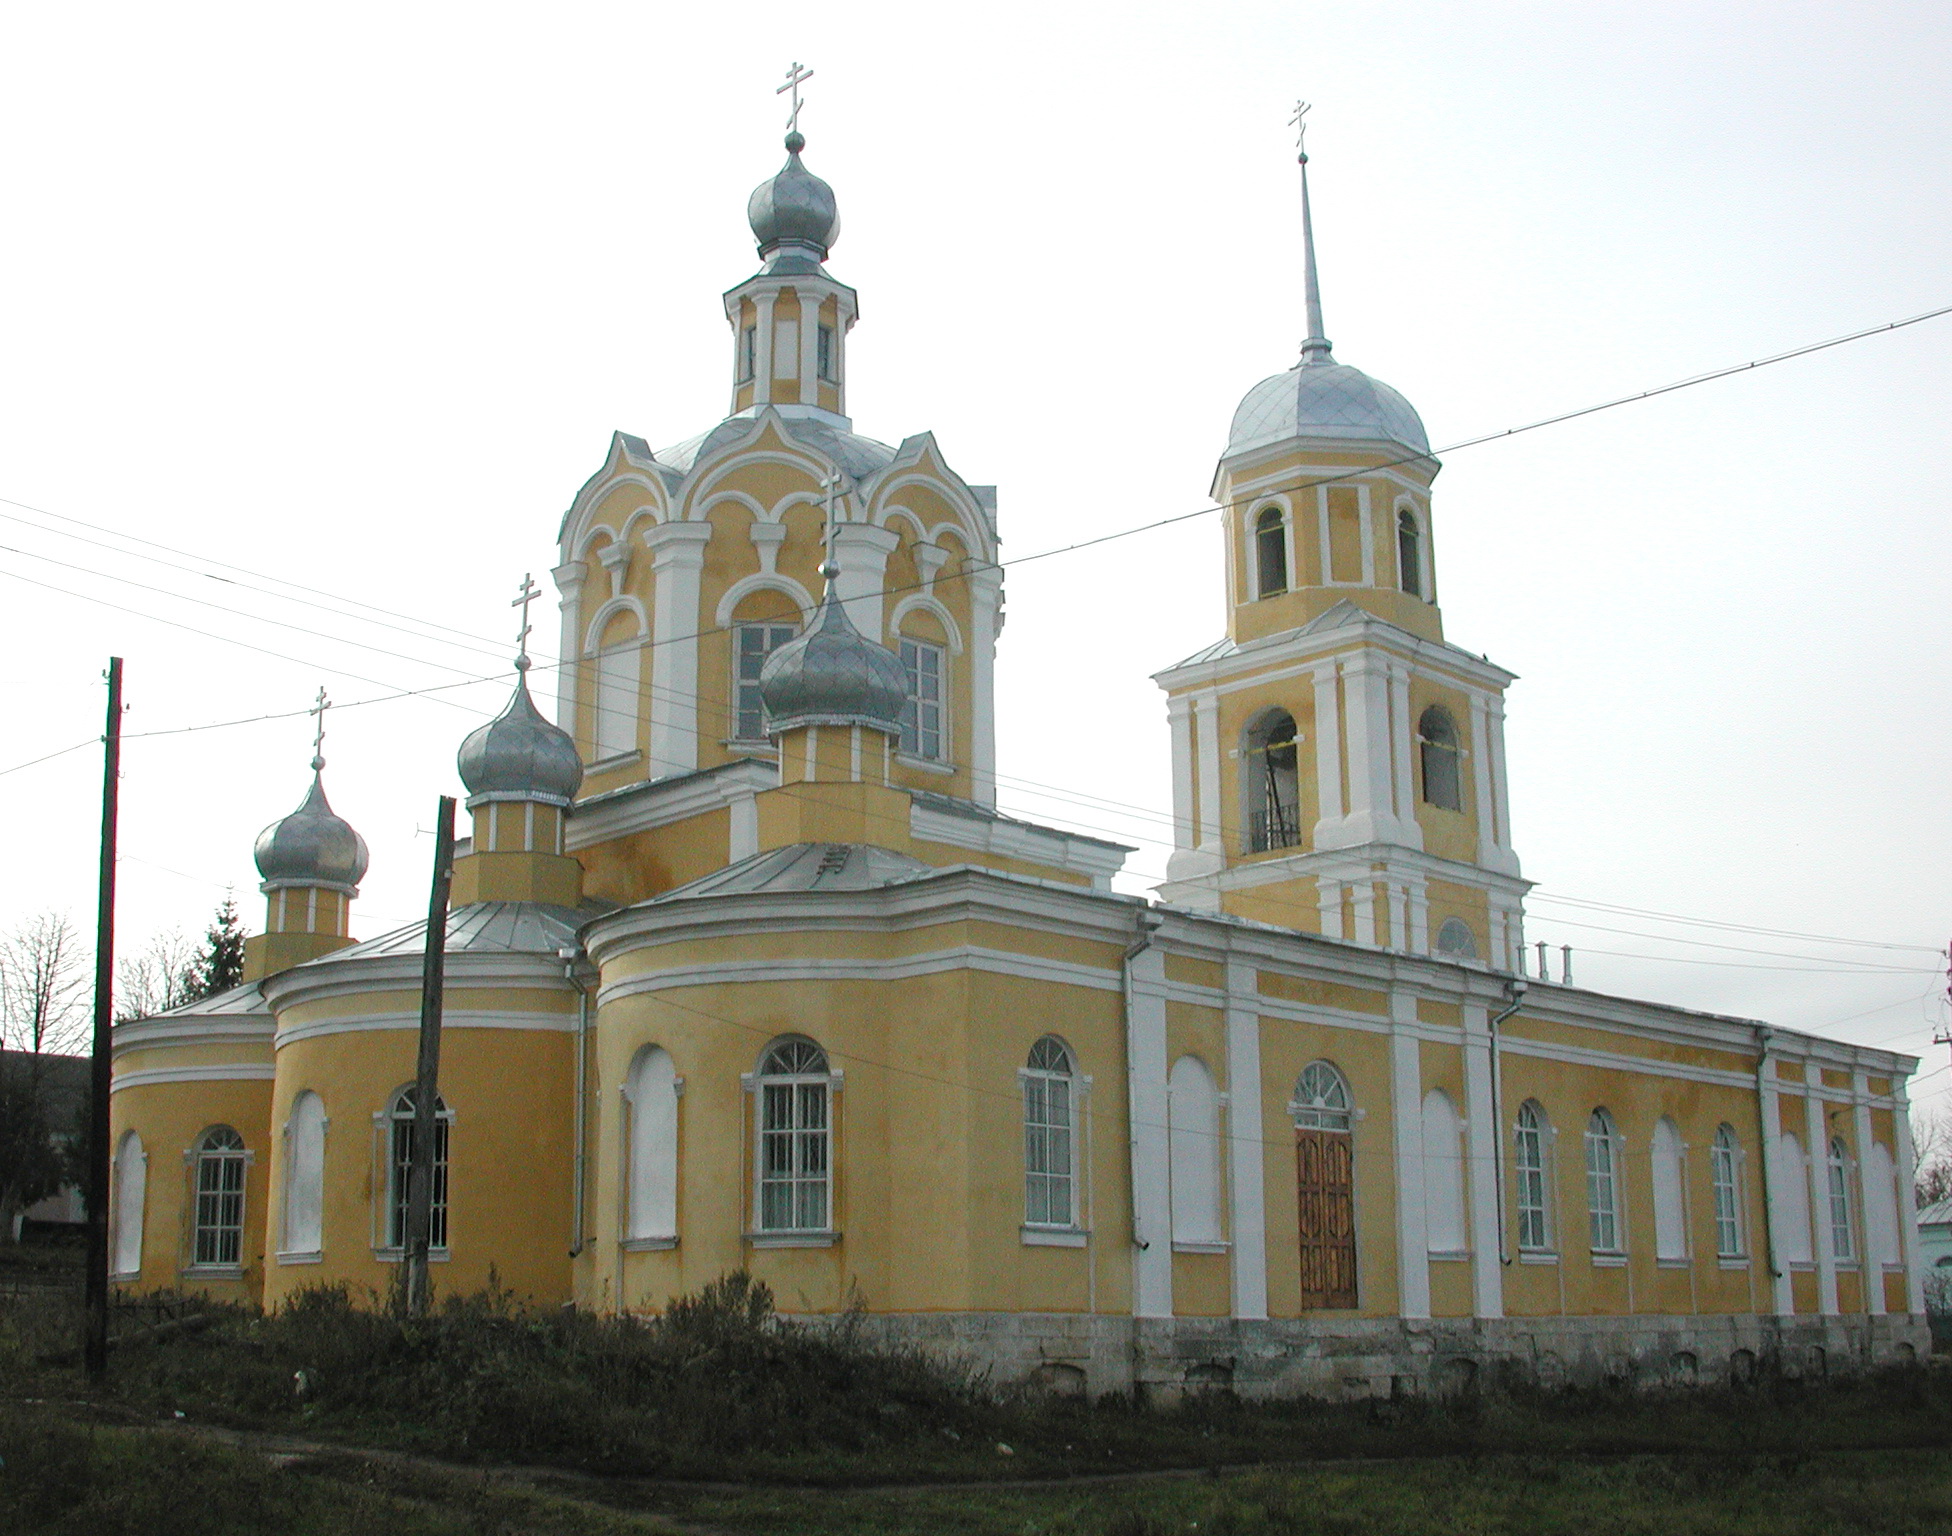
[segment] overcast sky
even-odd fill
[[[435,796],[456,790],[453,749],[506,695],[504,680],[354,709],[353,702],[505,667],[515,584],[552,566],[558,518],[617,428],[673,444],[724,414],[729,354],[718,295],[754,270],[744,199],[780,163],[785,66],[808,63],[807,164],[836,188],[846,227],[829,267],[862,295],[849,370],[857,430],[890,442],[927,428],[968,481],[997,484],[1007,559],[1203,507],[1234,404],[1256,380],[1292,364],[1302,329],[1290,110],[1306,95],[1326,322],[1338,356],[1403,390],[1442,445],[1952,303],[1952,15],[1940,4],[1328,4],[901,6],[35,6],[0,11],[0,593],[6,609],[0,771],[99,733],[105,657],[127,657],[123,942],[202,923],[228,886],[259,923],[251,839],[302,796],[311,723],[299,717],[153,738],[138,734],[303,709],[321,682],[332,692],[328,790],[374,849],[354,931],[374,935],[423,908]],[[1952,317],[1445,458],[1433,529],[1448,637],[1517,671],[1508,720],[1515,841],[1532,880],[1531,935],[1575,946],[1578,982],[1923,1053],[1932,1073],[1952,856],[1947,427],[1952,418]],[[1215,517],[1013,568],[997,686],[1004,809],[1139,841],[1134,874],[1163,874],[1169,786],[1163,701],[1148,675],[1213,639],[1225,624]],[[92,920],[99,753],[92,748],[0,777],[9,843],[0,924],[49,906]]]

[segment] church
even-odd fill
[[[650,1314],[730,1270],[750,1270],[793,1316],[862,1311],[869,1330],[1064,1391],[1376,1394],[1452,1390],[1476,1380],[1707,1382],[1851,1370],[1927,1350],[1907,1115],[1909,1056],[1529,977],[1504,759],[1506,669],[1447,641],[1439,601],[1437,459],[1408,400],[1334,355],[1325,333],[1301,156],[1308,335],[1298,360],[1243,395],[1212,480],[1226,549],[1225,636],[1162,670],[1177,846],[1155,900],[1114,890],[1127,847],[998,813],[993,672],[1004,598],[995,487],[966,482],[928,431],[890,443],[857,433],[846,403],[857,294],[829,270],[839,211],[793,130],[784,167],[749,197],[759,269],[721,296],[730,347],[725,419],[668,448],[619,431],[559,526],[560,657],[551,722],[519,656],[506,709],[458,746],[471,829],[454,862],[436,1134],[434,1286],[449,1295],[500,1285],[537,1304]],[[319,756],[301,802],[256,842],[267,908],[241,987],[114,1031],[112,1269],[128,1290],[180,1289],[271,1308],[319,1284],[383,1295],[402,1260],[424,926],[355,939],[367,845],[329,806]]]

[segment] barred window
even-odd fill
[[[1521,1251],[1548,1252],[1551,1248],[1547,1170],[1550,1125],[1543,1110],[1535,1101],[1527,1101],[1519,1111],[1515,1135],[1516,1195],[1518,1214],[1518,1238]]]
[[[1075,1068],[1069,1051],[1057,1038],[1048,1035],[1034,1044],[1021,1075],[1023,1098],[1025,1161],[1025,1224],[1032,1226],[1072,1227],[1076,1224],[1074,1193],[1075,1097]]]
[[[192,1263],[199,1267],[235,1267],[241,1265],[247,1156],[242,1136],[227,1125],[209,1129],[198,1143],[195,1162],[195,1213]]]
[[[389,1173],[387,1243],[390,1248],[404,1252],[407,1246],[410,1179],[416,1144],[416,1088],[410,1085],[396,1095],[388,1114]],[[451,1111],[438,1094],[435,1103],[435,1122],[430,1249],[440,1251],[448,1249],[448,1179]]]
[[[1605,1109],[1596,1109],[1589,1118],[1585,1140],[1591,1249],[1596,1253],[1615,1254],[1624,1250],[1621,1232],[1619,1178],[1618,1173],[1619,1139],[1616,1127]]]
[[[1718,1130],[1712,1143],[1710,1165],[1717,1238],[1717,1254],[1722,1257],[1739,1257],[1743,1251],[1739,1198],[1738,1170],[1740,1154],[1739,1144],[1731,1127],[1724,1123]]]
[[[831,1073],[825,1051],[809,1040],[793,1038],[773,1044],[762,1061],[757,1084],[760,1103],[758,1213],[760,1230],[768,1232],[825,1232],[831,1225]]]

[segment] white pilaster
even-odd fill
[[[1504,735],[1505,708],[1502,697],[1494,695],[1486,702],[1489,754],[1491,759],[1492,805],[1495,833],[1494,856],[1488,865],[1502,873],[1518,877],[1521,865],[1513,846],[1510,823]]]
[[[1323,936],[1337,939],[1344,938],[1343,907],[1344,883],[1321,876],[1317,876],[1317,902],[1320,921],[1320,931]]]
[[[1839,1314],[1836,1260],[1832,1242],[1828,1158],[1828,1135],[1823,1101],[1818,1097],[1820,1070],[1814,1061],[1805,1061],[1806,1148],[1808,1159],[1812,1240],[1818,1279],[1819,1312],[1828,1317]]]
[[[1167,1092],[1168,1082],[1164,953],[1155,945],[1128,961],[1131,979],[1127,1031],[1128,1109],[1130,1125],[1133,1226],[1133,1316],[1170,1317],[1173,1311],[1170,1181]]]
[[[1766,1040],[1758,1072],[1759,1121],[1763,1130],[1762,1175],[1764,1191],[1765,1261],[1770,1269],[1771,1309],[1777,1315],[1790,1316],[1794,1310],[1790,1265],[1782,1245],[1782,1192],[1778,1187],[1779,1177],[1794,1171],[1780,1169],[1776,1148],[1782,1136],[1779,1090],[1775,1059],[1769,1055]]]
[[[1224,860],[1226,851],[1222,822],[1221,759],[1218,718],[1219,702],[1217,693],[1208,692],[1195,700],[1197,727],[1196,732],[1199,770],[1197,786],[1201,849]]]
[[[699,688],[698,634],[704,628],[700,602],[701,575],[706,545],[714,532],[710,524],[684,522],[655,525],[643,539],[652,556],[654,584],[648,778],[692,771],[698,766],[697,703]]]
[[[1429,909],[1427,883],[1422,877],[1414,877],[1409,886],[1409,908],[1410,952],[1417,954],[1430,954]]]
[[[1389,842],[1420,848],[1422,844],[1420,829],[1399,817],[1393,809],[1393,763],[1388,662],[1379,653],[1363,650],[1343,662],[1344,724],[1348,763],[1348,805],[1339,829],[1323,829],[1330,841],[1317,846],[1344,847],[1373,842]]]
[[[884,644],[886,564],[889,555],[900,545],[898,533],[863,522],[840,522],[834,532],[834,557],[839,567],[838,592],[849,619],[861,636]]]
[[[554,569],[552,575],[559,592],[559,628],[556,720],[562,728],[574,735],[577,727],[576,715],[581,652],[581,596],[588,569],[582,561],[571,561]]]
[[[818,405],[817,350],[820,304],[819,296],[799,289],[800,313],[800,352],[798,372],[800,404]]]
[[[1481,866],[1494,867],[1497,847],[1497,824],[1493,801],[1492,759],[1488,708],[1484,695],[1474,693],[1471,697],[1469,743],[1478,838],[1477,860]]]
[[[1394,660],[1387,662],[1390,710],[1391,774],[1392,795],[1389,808],[1406,829],[1415,828],[1420,832],[1415,815],[1417,797],[1412,765],[1412,732],[1409,704],[1409,670]],[[1394,947],[1405,948],[1399,941]]]
[[[1404,1318],[1421,1319],[1430,1316],[1428,1249],[1424,1189],[1424,1151],[1422,1139],[1422,1100],[1419,1040],[1409,1027],[1415,1023],[1415,999],[1406,993],[1391,994],[1391,1112],[1394,1134],[1399,1311]]]
[[[1236,1318],[1263,1319],[1267,1316],[1266,1216],[1259,1014],[1253,1002],[1258,992],[1257,971],[1245,963],[1229,961],[1226,968],[1226,1043],[1231,1209],[1232,1312]]]
[[[1870,1156],[1872,1136],[1867,1075],[1858,1071],[1853,1076],[1853,1139],[1856,1147],[1858,1236],[1865,1311],[1872,1316],[1886,1313],[1882,1254],[1874,1251],[1871,1226],[1874,1212],[1891,1209],[1892,1190],[1874,1191],[1872,1186],[1873,1160]]]
[[[1195,811],[1193,801],[1193,748],[1191,702],[1184,696],[1173,696],[1167,701],[1172,777],[1172,801],[1174,824],[1174,845],[1176,850],[1191,849],[1195,844]]]
[[[1317,791],[1320,816],[1311,836],[1315,847],[1325,847],[1324,835],[1338,832],[1344,812],[1342,789],[1342,737],[1338,691],[1338,667],[1332,660],[1313,668]]]
[[[995,650],[1003,581],[1001,569],[987,565],[971,572],[966,579],[970,597],[971,634],[966,662],[970,675],[971,717],[967,735],[973,799],[990,807],[996,803]],[[835,346],[839,345],[839,329],[837,325]]]
[[[1351,883],[1349,887],[1354,931],[1352,936],[1355,942],[1371,946],[1377,945],[1377,927],[1375,917],[1375,889],[1373,880],[1365,876]]]
[[[1411,952],[1408,918],[1408,894],[1405,888],[1394,881],[1390,881],[1385,886],[1388,906],[1388,947],[1399,952]]]
[[[1497,1159],[1501,1154],[1500,1128],[1495,1120],[1488,1009],[1469,1003],[1462,1008],[1464,1043],[1467,1196],[1470,1217],[1474,1316],[1495,1319],[1503,1316],[1502,1267],[1499,1238]]]
[[[772,402],[775,313],[778,293],[769,291],[755,295],[757,326],[757,354],[753,385],[753,401],[755,406]]]
[[[1913,1194],[1916,1172],[1909,1117],[1909,1100],[1902,1087],[1894,1083],[1894,1151],[1897,1164],[1897,1189],[1901,1250],[1904,1268],[1908,1312],[1916,1318],[1925,1312],[1924,1289],[1924,1270]]]

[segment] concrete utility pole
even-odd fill
[[[445,945],[455,838],[456,800],[445,795],[439,799],[436,853],[423,957],[423,984],[405,1237],[406,1303],[409,1317],[425,1317],[432,1296],[429,1272],[439,1122],[437,1116]]]
[[[109,662],[98,899],[98,914],[86,1195],[86,1258],[83,1357],[88,1377],[99,1380],[106,1372],[109,1256],[108,1210],[110,1186],[109,1120],[112,1060],[114,921],[123,659],[113,656]]]

